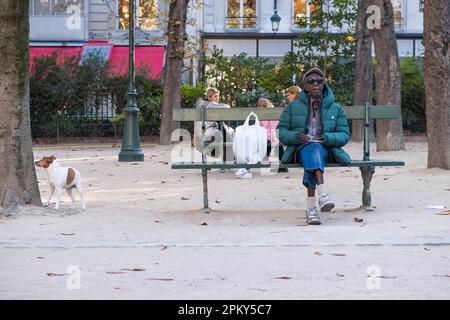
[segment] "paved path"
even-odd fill
[[[83,171],[89,209],[83,212],[71,208],[66,198],[59,211],[47,208],[23,208],[12,216],[0,218],[0,299],[348,299],[448,299],[450,294],[450,216],[438,210],[427,209],[427,205],[444,204],[449,207],[447,191],[450,172],[423,168],[424,153],[419,160],[407,159],[407,168],[377,169],[372,189],[376,208],[375,213],[357,210],[361,193],[361,181],[358,170],[332,170],[326,175],[338,207],[334,212],[323,214],[324,225],[307,227],[303,212],[303,194],[298,193],[299,175],[297,171],[274,176],[242,181],[234,180],[231,172],[221,173],[214,171],[210,174],[211,202],[215,210],[207,216],[197,209],[201,206],[201,181],[198,172],[170,170],[164,160],[169,150],[160,147],[146,148],[146,162],[142,164],[121,164],[116,162],[117,150],[80,150],[76,149],[60,150],[58,157],[65,163],[73,164]],[[43,172],[38,171],[41,191],[46,192]],[[354,222],[355,217],[362,218],[363,223]],[[37,157],[46,151],[38,150]]]

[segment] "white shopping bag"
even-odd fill
[[[244,124],[236,128],[233,143],[233,151],[235,155],[237,163],[254,164],[262,161],[266,155],[267,149],[267,130],[260,126],[258,118],[252,111],[246,119]],[[252,116],[255,118],[255,125],[249,125],[249,121]]]

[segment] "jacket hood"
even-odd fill
[[[328,84],[329,83],[325,83],[322,92],[322,105],[324,108],[328,108],[329,106],[335,102],[334,94]],[[300,94],[298,99],[303,103],[307,105],[309,105],[309,93],[308,93],[304,90],[302,90]]]

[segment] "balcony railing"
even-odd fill
[[[404,31],[405,27],[404,18],[394,18],[394,27],[396,31]]]
[[[313,17],[292,17],[292,28],[295,29],[303,29],[311,27],[311,26],[314,27],[318,26],[318,20]]]
[[[257,17],[253,16],[247,16],[239,17],[231,16],[227,16],[226,19],[226,29],[231,30],[256,30],[257,28]]]
[[[292,28],[295,29],[303,29],[311,27],[316,27],[318,26],[318,22],[314,18],[308,17],[292,17]],[[403,18],[394,18],[394,27],[396,31],[404,31],[405,29],[405,19]]]

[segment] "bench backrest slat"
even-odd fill
[[[206,116],[206,120],[215,121],[235,121],[244,120],[250,112],[255,112],[260,120],[278,120],[284,108],[241,108],[235,107],[230,109],[207,109]],[[396,119],[400,117],[400,106],[378,105],[369,106],[369,119]],[[201,121],[201,109],[192,108],[173,109],[173,121]],[[344,106],[343,108],[348,119],[365,120],[365,106]]]

